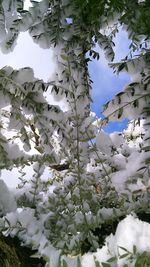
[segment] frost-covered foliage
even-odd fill
[[[23,9],[23,1],[8,0],[0,2],[1,18],[0,34],[2,38],[0,45],[1,49],[8,52],[12,50],[19,32],[28,30],[34,41],[44,48],[52,47],[57,68],[52,81],[46,83],[35,78],[32,69],[28,68],[14,70],[10,67],[5,67],[0,70],[0,86],[1,128],[0,145],[1,159],[0,168],[5,169],[20,168],[21,176],[21,182],[15,194],[16,201],[11,194],[6,204],[6,196],[0,202],[3,217],[0,223],[0,227],[4,234],[17,235],[24,244],[37,248],[40,256],[44,256],[47,261],[47,266],[55,267],[114,266],[122,266],[126,263],[133,267],[136,261],[148,262],[150,249],[146,240],[145,246],[137,246],[137,231],[141,239],[145,243],[144,229],[149,232],[149,225],[140,222],[129,214],[133,213],[139,216],[149,210],[150,196],[150,165],[150,89],[149,82],[150,78],[149,33],[144,15],[148,17],[146,10],[150,8],[148,1],[142,2],[124,0],[116,4],[109,1],[53,0],[33,1],[29,11]],[[92,57],[99,60],[99,54],[93,49],[97,42],[103,50],[109,62],[114,60],[113,39],[120,24],[126,29],[132,41],[130,49],[132,53],[119,63],[111,63],[111,67],[118,72],[126,70],[131,76],[132,82],[112,100],[104,106],[105,119],[101,120],[90,110],[92,82],[88,72],[88,62]],[[127,129],[121,133],[115,132],[109,135],[104,132],[102,127],[111,120],[120,120],[127,117],[130,121]],[[133,225],[137,226],[132,242],[123,242],[122,231],[127,224],[127,235],[129,235]],[[24,166],[29,166],[34,170],[28,182],[24,178]],[[45,94],[52,94],[59,105],[54,105],[46,101]],[[50,176],[44,181],[43,176],[45,169],[49,169]],[[59,106],[60,99],[66,103],[65,111]],[[7,209],[11,196],[14,203]],[[133,51],[138,51],[139,55],[134,57]],[[120,246],[123,251],[124,255],[120,251]]]

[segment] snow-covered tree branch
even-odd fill
[[[47,83],[34,77],[33,69],[27,67],[17,70],[7,66],[0,69],[0,105],[1,109],[0,134],[1,170],[17,167],[22,174],[21,182],[13,196],[1,179],[0,184],[0,203],[1,213],[0,228],[3,235],[17,236],[24,245],[38,250],[37,257],[43,257],[46,262],[46,267],[68,267],[148,266],[150,249],[149,244],[149,225],[141,221],[146,216],[146,221],[150,222],[149,208],[150,196],[150,80],[150,49],[149,45],[150,35],[148,24],[150,8],[149,1],[134,1],[124,0],[120,1],[80,0],[53,0],[31,1],[32,6],[28,10],[24,10],[24,1],[14,0],[3,0],[0,4],[0,48],[5,53],[13,51],[19,32],[28,31],[35,43],[43,48],[53,48],[56,70],[51,80]],[[96,49],[96,44],[103,50],[111,68],[118,74],[122,71],[126,71],[131,77],[131,82],[109,102],[105,104],[103,113],[105,117],[102,121],[91,110],[91,100],[92,81],[90,77],[88,62],[92,60],[100,60],[100,56]],[[127,32],[131,41],[129,54],[120,62],[114,62],[115,54],[114,49],[116,36],[119,27],[123,27]],[[124,118],[128,118],[129,122],[126,131],[106,134],[102,127],[111,121],[119,121]],[[33,172],[27,182],[24,176],[24,169],[28,165]],[[51,104],[45,97],[52,95],[58,103],[58,105]],[[45,182],[42,178],[45,168],[49,170],[50,175]],[[134,235],[133,240],[123,234],[124,226],[128,235]],[[65,104],[65,109],[58,106],[61,99]],[[147,238],[146,240],[142,228],[146,228]],[[144,244],[140,245],[137,236],[143,240]],[[133,230],[134,226],[139,230]]]

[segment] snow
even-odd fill
[[[14,80],[18,83],[22,85],[23,84],[26,82],[30,82],[28,81],[33,82],[35,80],[33,70],[31,68],[27,67],[25,68],[23,68],[18,71],[17,75],[15,75]]]
[[[32,6],[32,5],[30,1],[31,0],[25,0],[24,3],[24,9],[26,10],[30,9],[28,8]]]
[[[133,152],[128,158],[126,165],[125,162],[125,158],[124,161],[120,161],[119,169],[122,169],[116,172],[111,174],[111,179],[113,184],[118,192],[124,191],[126,187],[126,183],[130,177],[134,176],[136,172],[139,168],[139,167],[144,160],[144,153]],[[123,157],[122,155],[121,157]]]
[[[110,266],[115,267],[113,266],[122,267],[125,265],[123,264],[131,264],[127,266],[134,266],[133,263],[135,261],[130,262],[127,256],[121,259],[120,257],[128,251],[132,254],[133,253],[134,255],[133,249],[135,245],[137,252],[137,253],[141,253],[145,251],[150,252],[150,224],[139,220],[135,215],[128,215],[124,220],[120,221],[117,227],[115,235],[111,235],[106,238],[106,243],[101,249],[97,249],[97,252],[91,253],[90,252],[82,256],[82,261],[81,259],[82,267],[88,267],[86,266],[95,267],[94,258],[100,263],[105,262],[106,262],[112,257],[116,257],[117,260],[113,263],[114,262],[110,263]],[[135,254],[133,258],[135,257],[136,255]]]
[[[61,252],[51,244],[50,235],[54,234],[57,240],[52,240],[53,244],[59,248],[66,249],[64,245],[74,252],[80,241],[86,241],[84,235],[90,233],[89,228],[100,226],[115,217],[119,220],[122,211],[118,208],[121,194],[122,198],[128,191],[129,201],[132,197],[132,192],[139,189],[144,195],[149,185],[149,174],[147,170],[138,172],[139,167],[146,168],[144,160],[150,155],[142,150],[145,139],[149,136],[146,124],[134,125],[134,121],[130,122],[127,130],[122,133],[113,133],[109,135],[100,129],[101,120],[96,117],[94,123],[94,113],[89,118],[89,109],[86,107],[90,105],[89,97],[85,93],[86,86],[82,83],[85,79],[84,69],[80,68],[78,62],[80,58],[81,49],[72,43],[72,47],[68,49],[68,55],[63,55],[66,42],[75,32],[63,30],[63,43],[53,48],[56,64],[54,78],[56,85],[61,87],[60,91],[54,90],[53,97],[55,101],[68,101],[66,109],[61,109],[60,105],[56,106],[47,104],[42,94],[42,81],[35,80],[33,70],[25,67],[15,72],[10,66],[3,69],[7,77],[3,77],[3,81],[7,80],[6,87],[9,97],[5,97],[4,104],[0,102],[0,107],[7,106],[13,99],[9,128],[22,129],[23,134],[20,139],[23,143],[23,149],[28,152],[30,148],[30,137],[34,133],[29,133],[27,127],[21,127],[20,122],[17,126],[17,109],[22,116],[18,117],[24,126],[30,112],[35,124],[35,133],[40,135],[41,152],[38,158],[33,158],[25,163],[32,166],[34,173],[28,173],[31,178],[28,186],[24,186],[20,192],[16,192],[16,199],[13,193],[9,191],[3,180],[0,180],[0,211],[11,235],[17,235],[25,245],[31,245],[38,250],[39,254],[45,256],[48,261],[47,266],[54,267],[59,266],[59,259],[63,266],[75,267],[78,262],[77,256],[65,255],[61,256]],[[150,252],[150,224],[140,221],[133,215],[129,215],[119,223],[116,232],[106,237],[105,245],[93,252],[78,256],[81,260],[81,267],[95,267],[95,261],[100,262],[109,260],[112,256],[116,256],[116,262],[109,265],[121,267],[130,260],[127,257],[123,259],[119,258],[127,249],[131,255],[135,244],[139,253],[145,251]],[[140,72],[145,69],[148,75],[148,67],[143,59],[137,60],[131,61],[127,64],[133,80],[137,83],[134,88],[137,93],[132,95],[131,84],[126,87],[124,93],[114,99],[109,105],[105,112],[112,120],[121,119],[126,116],[130,119],[136,119],[148,104],[145,100],[140,100],[138,108],[127,105],[130,100],[135,101],[138,95],[145,93],[146,78],[142,78]],[[50,1],[44,0],[37,4],[33,1],[29,10],[32,15],[24,15],[21,24],[16,25],[16,37],[18,29],[22,31],[30,27],[29,31],[34,40],[43,48],[48,48],[51,44],[48,24],[43,22],[46,17]],[[20,144],[13,142],[1,135],[1,164],[9,168],[14,165],[13,160],[19,160],[28,159],[27,154],[20,149]],[[15,7],[12,4],[13,17],[8,10],[7,2],[3,1],[5,11],[8,36],[5,36],[4,25],[0,25],[2,36],[1,48],[6,49],[6,42],[15,35],[10,29],[19,12],[14,11]],[[44,184],[41,176],[44,175],[45,166],[50,165],[52,160],[59,164],[61,162],[69,162],[69,170],[60,173],[53,171],[52,179],[45,179],[48,189],[44,193]],[[101,36],[99,43],[104,49],[107,57],[112,61],[113,53],[111,41],[105,36]],[[111,190],[107,188],[107,180],[115,196],[111,203],[107,197],[111,196]],[[123,213],[127,215],[128,200],[123,205],[121,201]],[[60,12],[60,21],[64,27],[66,15]],[[22,197],[27,201],[21,203],[18,209],[16,202]],[[125,105],[124,111],[119,116],[119,110],[115,113],[116,107],[120,109]],[[36,103],[43,107],[36,114]],[[28,89],[24,87],[24,83],[30,83]],[[12,51],[15,42],[7,49]],[[100,207],[103,200],[106,206]],[[51,89],[48,87],[47,95],[48,96]],[[131,207],[137,204],[131,201]],[[36,82],[34,89],[31,82]],[[110,207],[106,208],[107,200]],[[53,228],[56,228],[56,232],[52,233]],[[148,193],[145,198],[148,203]],[[145,145],[149,145],[148,138]],[[50,192],[51,182],[53,187]],[[24,107],[20,106],[23,101]],[[94,142],[90,139],[95,137]],[[4,98],[2,92],[0,97]],[[54,5],[58,6],[55,0]],[[72,23],[66,26],[71,27]],[[66,1],[62,2],[66,6]]]
[[[15,200],[15,198],[13,194],[8,188],[4,181],[0,179],[0,215],[3,216],[1,215],[6,215],[6,213],[13,211],[15,211],[17,208],[17,204]]]
[[[75,267],[80,258],[81,263],[81,267],[95,267],[95,261],[99,262],[99,264],[103,262],[107,262],[110,258],[115,257],[115,262],[110,263],[111,267],[117,266],[118,267],[122,267],[129,262],[130,266],[135,266],[130,261],[128,257],[120,258],[128,250],[129,254],[133,254],[136,260],[136,256],[133,251],[134,245],[136,248],[136,253],[141,253],[145,251],[150,252],[150,224],[142,221],[137,218],[136,215],[128,215],[126,218],[119,222],[116,231],[114,235],[110,235],[106,238],[105,245],[101,249],[97,249],[97,251],[92,253],[90,252],[86,253],[82,256],[80,255],[72,257],[68,255],[69,256],[61,256],[60,260],[62,263],[64,259],[69,267]],[[35,248],[38,247],[39,254],[44,255],[48,258],[49,265],[46,266],[56,267],[60,256],[60,251],[54,248],[42,233],[42,225],[35,219],[34,214],[34,210],[28,208],[24,210],[16,211],[16,214],[12,212],[6,215],[12,227],[14,227],[18,221],[21,226],[27,228],[27,232],[20,232],[20,236],[23,238],[25,243],[32,242]],[[13,232],[15,235],[15,228]]]
[[[117,170],[122,170],[126,168],[126,157],[121,154],[116,154],[118,155],[114,155],[113,160],[113,165],[116,169],[117,167]]]
[[[122,145],[124,143],[124,139],[123,138],[122,133],[114,132],[110,134],[110,137],[114,147],[118,147]]]
[[[5,39],[6,35],[5,25],[4,25],[2,21],[0,24],[0,42],[1,42]],[[1,19],[2,15],[1,13],[0,17]]]
[[[5,150],[7,153],[8,157],[10,160],[19,158],[23,156],[26,157],[26,154],[22,151],[18,145],[14,143],[15,144],[8,144],[5,146]]]
[[[96,145],[99,150],[103,153],[110,154],[111,152],[111,151],[113,144],[108,134],[107,134],[102,131],[100,131],[96,136]]]
[[[114,246],[119,247],[124,247],[128,250],[131,251],[133,250],[133,246],[135,245],[137,249],[137,251],[141,252],[148,251],[149,253],[150,249],[150,225],[149,223],[140,221],[138,218],[134,218],[134,216],[130,215],[127,218],[120,222],[117,228],[115,236],[116,245]],[[120,248],[119,250],[119,254],[123,253],[123,250],[122,252]]]
[[[9,95],[4,95],[2,91],[0,91],[0,109],[5,107],[9,105],[10,101],[9,97],[7,96]]]

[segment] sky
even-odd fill
[[[55,71],[55,67],[53,59],[53,53],[51,49],[43,49],[33,42],[31,38],[27,32],[25,33],[21,33],[14,51],[8,54],[2,54],[0,51],[0,68],[1,68],[7,65],[17,69],[24,67],[31,67],[34,69],[35,77],[48,81],[51,77]],[[97,48],[100,53],[100,60],[98,61],[94,60],[94,61],[90,63],[89,68],[90,74],[93,81],[92,97],[93,101],[92,105],[92,109],[100,118],[102,115],[102,105],[112,98],[116,93],[122,90],[125,85],[129,82],[129,75],[122,73],[118,76],[114,75],[112,70],[108,67],[107,62],[102,51]],[[126,56],[128,50],[128,46],[129,42],[125,33],[126,32],[121,32],[118,36],[116,40],[116,56],[115,60],[117,61]],[[16,178],[18,174],[16,169],[9,171],[2,171],[2,177],[9,186],[9,187],[13,187],[17,186],[18,181]],[[120,131],[126,127],[126,121],[116,123],[111,123],[104,129],[108,132],[116,131]]]
[[[23,32],[25,33],[21,33],[17,42],[17,44],[13,52],[12,52],[8,54],[2,54],[0,51],[0,67],[3,67],[7,65],[17,69],[19,68],[26,67],[31,67],[35,70],[34,71],[36,77],[45,80],[46,82],[51,75],[52,75],[55,70],[55,67],[53,61],[53,54],[51,49],[42,49],[36,44],[32,41],[32,39],[27,32]]]
[[[98,61],[94,60],[94,61],[90,63],[89,68],[90,74],[93,81],[92,96],[93,102],[92,106],[92,110],[100,117],[103,117],[102,113],[103,107],[103,105],[113,98],[115,94],[116,94],[121,91],[122,91],[125,86],[125,85],[129,83],[130,79],[129,75],[126,73],[121,72],[119,75],[113,73],[113,70],[108,66],[108,62],[105,58],[103,51],[101,49],[97,48],[97,50],[100,54],[100,60]],[[117,36],[115,39],[115,43],[116,45],[114,50],[116,55],[115,56],[114,62],[118,62],[122,59],[128,54],[129,50],[129,42],[127,34],[125,31],[121,31]],[[121,131],[126,127],[127,123],[127,119],[124,120],[119,122],[110,122],[105,128],[105,132]]]

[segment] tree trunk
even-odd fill
[[[41,258],[42,259],[36,258],[31,258],[31,254],[32,255],[37,252],[29,247],[25,247],[20,245],[20,242],[18,238],[17,237],[13,238],[9,237],[11,236],[6,237],[2,235],[0,235],[0,267],[44,267],[45,265],[45,261]]]

